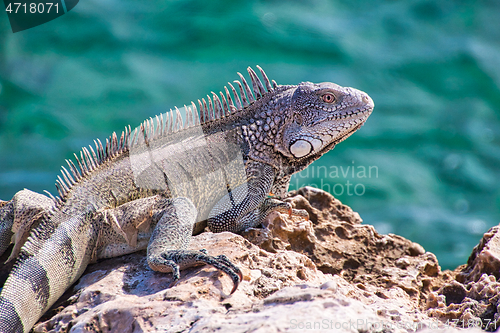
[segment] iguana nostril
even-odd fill
[[[373,106],[373,101],[367,94],[363,94],[362,98],[362,102],[365,104],[370,105],[372,108]]]

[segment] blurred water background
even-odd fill
[[[332,0],[262,1],[182,0],[176,1],[82,0],[71,12],[49,23],[15,34],[11,32],[6,14],[0,14],[0,198],[7,201],[19,190],[26,188],[39,192],[45,189],[55,194],[54,180],[64,160],[97,138],[104,139],[113,131],[121,131],[125,125],[137,126],[142,120],[202,97],[211,91],[218,91],[248,66],[261,65],[270,77],[280,84],[330,81],[367,91],[375,101],[375,111],[362,129],[292,180],[292,189],[305,185],[314,185],[330,191],[360,214],[366,223],[373,224],[379,232],[399,234],[423,245],[425,249],[436,254],[442,267],[452,269],[465,262],[472,248],[486,231],[500,221],[500,92],[500,2],[496,0],[465,1],[391,0]]]

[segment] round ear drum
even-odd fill
[[[313,148],[313,146],[308,141],[304,140],[297,140],[291,145],[289,149],[293,156],[300,158],[305,156],[311,153]]]

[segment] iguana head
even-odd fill
[[[257,65],[264,81],[259,79],[256,73],[249,67],[250,83],[239,73],[241,81],[236,81],[239,93],[230,82],[230,89],[233,93],[233,98],[226,87],[220,98],[214,93],[207,97],[208,103],[203,99],[199,101],[200,122],[208,125],[212,120],[221,125],[227,119],[226,123],[239,127],[239,134],[249,147],[247,154],[248,158],[276,166],[284,163],[283,157],[293,164],[304,167],[345,139],[357,130],[366,120],[373,110],[374,104],[371,98],[365,93],[354,88],[344,87],[328,82],[316,84],[309,82],[304,82],[297,85],[277,85],[275,81],[270,81],[262,69]],[[196,115],[196,108],[194,104],[192,108]],[[188,106],[188,114],[192,113]]]
[[[329,150],[355,132],[366,120],[373,110],[374,104],[372,100],[366,93],[350,87],[342,87],[336,84],[328,82],[316,84],[309,82],[303,82],[296,86],[291,86],[288,93],[292,96],[289,100],[289,107],[285,111],[284,121],[277,136],[281,139],[275,141],[274,148],[290,159],[302,159],[318,154],[322,154]]]

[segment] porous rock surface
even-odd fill
[[[240,235],[225,232],[217,234],[206,232],[194,237],[190,249],[206,249],[210,255],[224,254],[243,271],[244,279],[235,293],[231,295],[232,282],[225,274],[209,266],[194,267],[181,272],[181,279],[170,289],[171,274],[158,273],[149,269],[143,252],[106,260],[90,266],[82,277],[41,320],[33,329],[37,332],[296,332],[457,332],[456,326],[471,328],[466,332],[480,332],[479,326],[492,332],[499,326],[499,275],[500,251],[498,227],[491,229],[475,249],[468,263],[452,271],[442,272],[435,256],[409,240],[393,234],[381,235],[372,226],[363,224],[359,215],[326,192],[308,187],[289,193],[287,200],[295,209],[306,209],[310,219],[273,213],[268,218],[263,229],[251,229]]]

